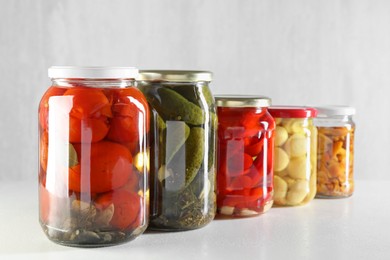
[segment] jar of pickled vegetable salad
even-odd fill
[[[194,229],[202,227],[209,223],[214,218],[216,209],[215,182],[215,141],[216,119],[214,99],[208,86],[213,77],[210,71],[170,71],[142,70],[139,77],[138,86],[145,95],[151,107],[151,184],[150,228],[169,231]]]
[[[53,83],[43,96],[39,106],[39,156],[40,160],[39,171],[39,200],[40,224],[50,240],[63,245],[85,247],[94,247],[118,244],[133,239],[142,233],[147,228],[148,204],[148,152],[149,112],[147,102],[143,95],[134,85],[138,70],[130,67],[52,67],[47,71]]]
[[[317,130],[313,123],[313,118],[317,116],[317,111],[313,108],[308,107],[280,106],[274,106],[269,108],[271,115],[275,118],[276,124],[275,137],[274,186],[275,190],[274,197],[274,203],[278,206],[295,206],[307,204],[315,197],[316,191],[317,153]]]
[[[351,196],[354,190],[354,140],[355,124],[352,117],[355,113],[355,108],[346,106],[326,106],[324,107],[315,107],[318,111],[318,116],[315,121],[318,131],[318,150],[317,154],[318,158],[317,171],[317,197],[324,198],[339,198]]]
[[[275,122],[269,113],[267,109],[271,102],[269,98],[258,96],[238,96],[227,95],[223,96],[216,96],[217,111],[218,119],[218,155],[217,160],[218,164],[217,171],[217,196],[218,214],[229,217],[242,217],[255,216],[265,212],[273,205],[273,159]]]

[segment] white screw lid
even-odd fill
[[[316,110],[317,108],[318,113],[317,117],[321,117],[338,116],[348,116],[353,115],[356,113],[356,109],[354,107],[348,106],[331,105],[329,106],[323,106],[315,107]]]
[[[134,79],[138,77],[138,69],[134,67],[88,67],[66,66],[53,66],[48,69],[48,78],[75,78],[98,79]]]

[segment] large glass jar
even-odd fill
[[[307,107],[295,107],[291,106],[287,107],[274,106],[269,108],[270,113],[276,119],[275,144],[274,179],[274,189],[275,187],[274,202],[276,206],[295,206],[307,204],[315,197],[316,191],[317,149],[317,130],[313,123],[313,119],[318,112],[313,108]]]
[[[269,98],[258,96],[216,96],[217,112],[218,117],[217,174],[217,196],[218,214],[229,217],[241,217],[254,216],[267,211],[273,205],[273,162],[274,134],[275,124],[274,120],[268,112],[267,108],[271,102]]]
[[[323,198],[339,198],[351,196],[354,190],[354,140],[355,124],[352,117],[355,113],[354,107],[340,106],[327,106],[325,107],[317,107],[318,113],[315,123],[318,129],[318,148],[317,193],[316,197]]]
[[[145,95],[151,107],[151,193],[150,228],[170,231],[175,230],[185,230],[199,228],[207,224],[214,218],[216,209],[215,194],[215,142],[216,120],[214,99],[208,86],[212,78],[211,72],[203,71],[140,71],[138,86]]]
[[[85,247],[94,247],[118,244],[135,238],[146,229],[148,212],[148,151],[149,112],[147,102],[143,95],[134,85],[138,70],[134,68],[114,67],[51,67],[48,72],[53,84],[42,97],[39,107],[39,130],[40,138],[39,153],[40,157],[39,176],[39,196],[40,224],[50,240],[63,245]]]

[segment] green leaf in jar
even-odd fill
[[[78,160],[77,153],[75,149],[71,143],[69,143],[69,155],[68,160],[69,158],[68,166],[71,167],[77,165],[79,163]]]
[[[165,155],[165,164],[167,164],[167,166],[174,156],[186,141],[190,133],[190,129],[185,122],[179,121],[167,121],[166,124],[166,132]]]
[[[160,95],[161,101],[159,112],[163,115],[164,119],[169,120],[177,120],[184,121],[189,124],[196,125],[200,125],[204,123],[205,116],[201,108],[189,101],[185,98],[173,90],[166,88],[160,88],[157,93]]]
[[[205,146],[204,141],[205,143],[204,129],[200,127],[192,127],[190,133],[190,134],[186,142],[186,185],[188,185],[192,182],[199,170],[202,164],[204,158]]]

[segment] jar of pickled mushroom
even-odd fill
[[[226,95],[224,96],[216,96],[218,123],[217,168],[217,200],[218,212],[221,216],[230,217],[242,217],[255,216],[265,212],[273,205],[273,161],[274,139],[275,122],[269,113],[267,109],[271,102],[270,98],[259,96],[234,96]]]
[[[351,196],[354,190],[354,140],[355,124],[352,117],[355,113],[355,108],[346,106],[327,106],[325,107],[315,107],[318,111],[318,116],[315,121],[318,131],[317,174],[317,193],[316,197],[323,198],[339,198]]]
[[[149,111],[147,102],[143,95],[134,85],[138,70],[130,67],[51,67],[47,72],[53,83],[43,96],[39,106],[39,132],[40,136],[39,155],[40,159],[39,174],[39,210],[40,224],[50,240],[63,245],[82,247],[95,247],[113,245],[134,239],[147,228],[149,193],[147,182],[148,172],[148,152]]]
[[[205,226],[214,218],[216,209],[215,182],[215,141],[216,119],[214,99],[208,86],[212,79],[212,73],[207,71],[170,71],[142,70],[139,75],[138,88],[144,93],[151,108],[151,162],[150,169],[151,183],[150,228],[167,231],[196,229]]]
[[[276,206],[295,206],[307,204],[315,197],[316,191],[317,151],[317,130],[313,123],[313,118],[317,116],[317,111],[313,108],[308,107],[280,106],[275,106],[268,109],[276,122],[275,138],[274,169],[274,202]]]

